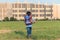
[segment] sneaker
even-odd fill
[[[30,33],[29,38],[31,38],[31,34]]]

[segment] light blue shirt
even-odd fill
[[[32,25],[28,25],[25,27],[32,27]]]
[[[28,19],[31,17],[27,15],[25,16],[26,22],[26,24],[29,24],[30,22]],[[32,27],[32,25],[28,25],[25,27]]]
[[[29,18],[31,17],[27,15],[25,16],[26,22],[26,24],[29,24],[30,23]]]

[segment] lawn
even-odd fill
[[[32,32],[32,38],[31,39],[27,39],[26,36],[26,27],[23,21],[10,21],[8,22],[0,22],[0,30],[11,30],[11,32],[7,33],[0,33],[0,40],[59,40],[60,38],[60,21],[37,21],[34,25],[33,23]]]

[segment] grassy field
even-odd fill
[[[33,23],[32,32],[32,38],[31,39],[27,39],[26,36],[26,27],[23,21],[12,21],[14,22],[11,21],[9,22],[0,22],[0,30],[11,30],[11,32],[7,33],[0,33],[0,40],[60,40],[60,21],[37,21],[34,25]]]

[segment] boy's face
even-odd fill
[[[29,16],[32,14],[30,13],[26,14]]]

